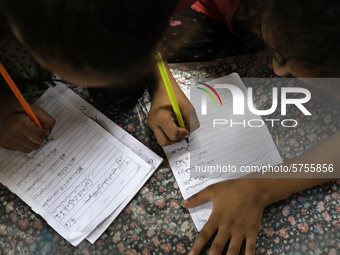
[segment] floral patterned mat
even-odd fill
[[[187,210],[178,205],[182,198],[176,182],[166,159],[161,166],[108,229],[93,245],[86,241],[74,247],[57,234],[45,221],[5,187],[0,184],[0,254],[99,254],[187,254],[197,234],[195,227]],[[336,254],[340,249],[340,201],[339,196],[340,180],[335,181],[306,190],[278,202],[265,209],[261,228],[257,240],[256,254]],[[288,113],[302,121],[298,129],[268,128],[284,162],[298,155],[340,129],[340,104],[331,101],[314,100],[307,106],[313,110],[313,118],[305,118],[293,109]],[[183,87],[191,85],[198,80],[204,81],[236,71],[242,76],[273,77],[269,62],[259,68],[257,64],[260,61],[256,55],[216,61],[208,64],[180,64],[172,65],[172,70],[177,81]],[[126,130],[165,159],[164,153],[146,123],[146,105],[149,101],[148,95],[140,99],[132,110],[111,117],[91,99],[86,88],[72,88]],[[271,102],[267,95],[268,89],[265,85],[255,88],[256,96],[255,101],[257,106],[269,106]]]

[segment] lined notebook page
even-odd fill
[[[151,176],[160,165],[162,163],[163,159],[143,144],[128,133],[123,129],[113,122],[74,92],[66,87],[66,86],[58,81],[57,86],[53,88],[60,96],[71,103],[84,114],[96,122],[102,127],[116,138],[123,144],[132,150],[136,154],[143,159],[151,166],[151,170],[146,173],[144,178],[134,187],[131,186],[131,193],[126,198],[107,219],[97,226],[95,230],[91,232],[87,238],[91,243],[94,243],[114,220],[137,193]]]
[[[206,92],[198,93],[190,93],[190,100],[194,107],[200,120],[200,128],[191,134],[189,146],[185,141],[164,148],[166,154],[173,172],[183,196],[186,199],[201,190],[210,185],[224,180],[238,178],[246,174],[240,172],[220,173],[212,175],[208,173],[199,173],[195,172],[195,166],[234,166],[238,171],[241,166],[268,164],[275,165],[283,162],[279,154],[266,126],[255,128],[236,124],[230,128],[230,123],[225,125],[217,125],[213,129],[212,124],[214,119],[223,119],[240,123],[253,119],[262,120],[259,116],[253,114],[248,111],[243,115],[233,115],[232,110],[232,94],[225,89],[216,89],[222,99],[223,107],[215,104],[209,96],[207,98],[207,115],[201,115],[201,101]],[[195,208],[189,209],[197,230],[201,230],[211,213],[212,209],[212,203],[210,202]],[[221,84],[230,84],[238,86],[246,93],[246,89],[238,75],[234,74],[216,79],[207,83],[208,85]]]
[[[55,87],[53,89],[65,99],[71,103],[79,110],[84,114],[96,122],[108,132],[111,134],[123,144],[128,147],[139,156],[143,159],[151,166],[153,170],[159,167],[163,160],[163,159],[139,141],[115,123],[74,92],[66,87],[63,83],[57,82]]]
[[[36,103],[56,119],[56,123],[48,140],[40,149],[29,155],[22,153],[0,149],[0,168],[1,182],[30,206],[46,220],[57,232],[74,245],[78,244],[122,203],[131,192],[131,187],[138,186],[140,182],[152,168],[147,163],[93,121],[80,112],[72,105],[63,99],[53,89],[49,89]]]

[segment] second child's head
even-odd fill
[[[42,66],[60,75],[66,80],[72,83],[96,86],[118,84],[135,80],[141,77],[151,67],[150,62],[161,34],[165,29],[169,18],[175,7],[177,1],[173,0],[124,0],[120,1],[104,0],[32,0],[28,1],[16,0],[1,0],[1,7],[8,20],[14,34],[29,50]]]
[[[60,75],[71,83],[91,85],[100,85],[123,84],[139,78],[151,68],[151,63],[156,46],[166,28],[167,22],[178,1],[174,0],[126,0],[122,1],[102,0],[0,0],[1,7],[8,19],[15,36],[28,47],[31,52],[43,66]],[[272,51],[274,71],[279,75],[292,75],[298,77],[339,77],[340,51],[340,1],[336,0],[260,0],[266,2],[267,7],[263,17],[263,34],[265,40]]]
[[[277,75],[282,76],[291,75],[297,77],[340,77],[340,1],[336,0],[269,0],[267,8],[263,16],[263,35],[266,42],[272,51],[273,59],[273,68]]]

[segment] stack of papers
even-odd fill
[[[0,148],[0,174],[1,182],[16,194],[36,212],[42,216],[58,233],[75,246],[79,244],[85,238],[93,243],[107,228],[150,177],[162,162],[161,158],[61,83],[54,88],[50,88],[37,100],[36,105],[38,105],[55,118],[56,123],[47,141],[37,150],[29,154],[5,150]]]

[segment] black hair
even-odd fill
[[[18,31],[25,45],[40,57],[47,58],[55,58],[66,62],[73,67],[85,70],[89,68],[101,72],[112,72],[117,75],[127,77],[137,75],[139,71],[144,70],[162,34],[166,27],[168,19],[174,10],[177,0],[122,0],[118,1],[110,0],[0,0],[0,7],[12,26]]]
[[[273,51],[277,61],[283,66],[289,59],[299,60],[306,63],[306,67],[321,67],[333,74],[339,75],[340,53],[340,0],[269,0],[264,21],[267,27],[267,34],[270,33],[272,39],[268,42]]]

